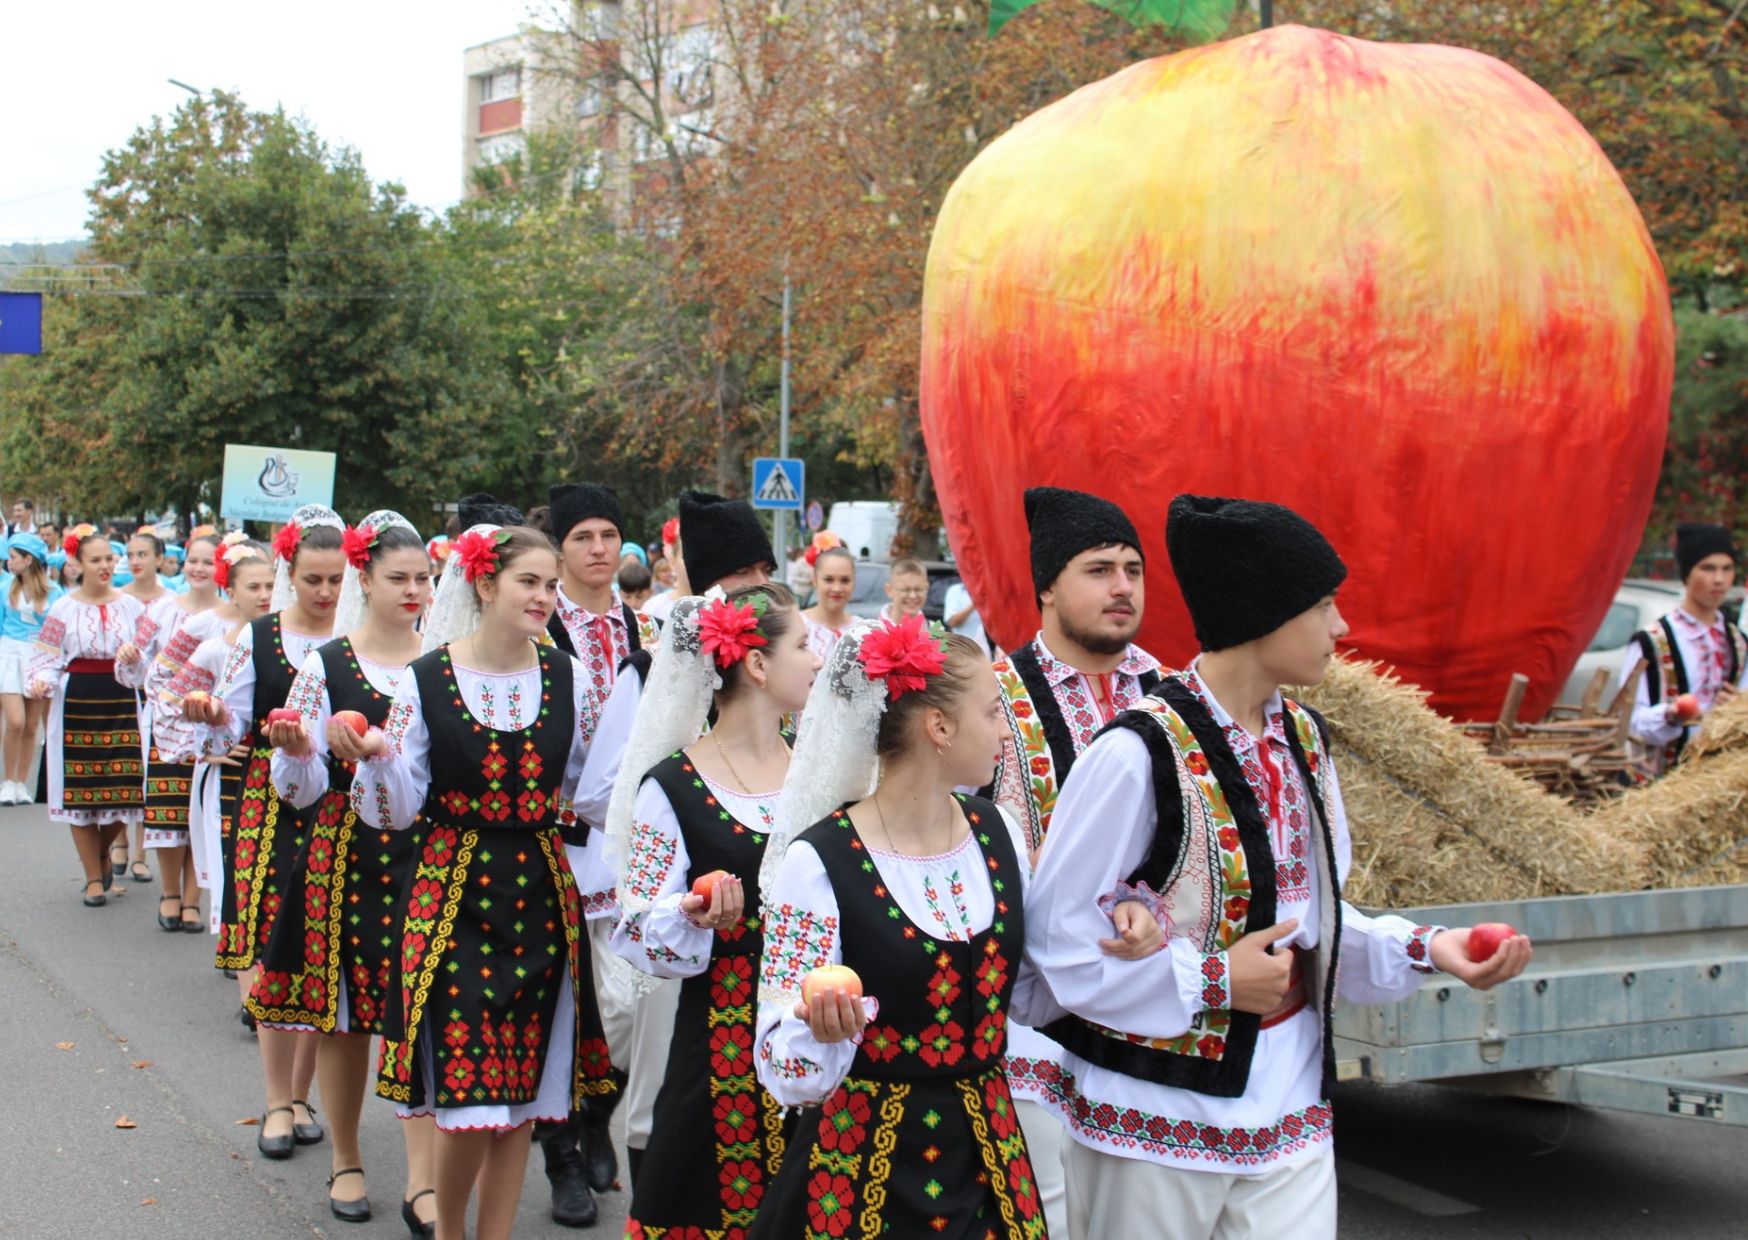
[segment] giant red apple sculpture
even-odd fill
[[[1139,64],[1042,109],[992,144],[962,174],[941,208],[927,268],[921,381],[923,423],[950,540],[997,639],[1011,646],[1036,628],[1020,492],[1039,482],[1090,490],[1120,501],[1140,528],[1153,572],[1142,642],[1173,664],[1195,653],[1190,627],[1165,559],[1162,528],[1169,499],[1180,490],[1280,501],[1310,516],[1332,539],[1352,569],[1341,599],[1355,650],[1392,663],[1453,716],[1493,716],[1514,671],[1533,681],[1524,717],[1537,717],[1593,633],[1640,539],[1660,466],[1673,368],[1673,326],[1664,274],[1633,201],[1596,143],[1551,96],[1499,60],[1451,47],[1380,44],[1287,26]]]

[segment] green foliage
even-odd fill
[[[1236,4],[1235,0],[1091,0],[1097,5],[1123,18],[1138,27],[1156,26],[1176,34],[1191,42],[1205,42],[1218,38],[1231,24]],[[1022,11],[1042,0],[991,0],[988,33],[992,36]]]
[[[1724,524],[1741,533],[1748,525],[1748,318],[1713,315],[1691,308],[1677,308],[1677,366],[1668,439],[1658,493],[1643,548],[1644,568],[1669,557],[1675,526],[1684,521],[1710,521]]]

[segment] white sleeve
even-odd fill
[[[132,634],[127,640],[136,647],[140,656],[133,664],[124,664],[117,660],[115,667],[115,678],[119,685],[137,690],[143,687],[160,644],[159,612],[155,606],[145,608],[136,619]]]
[[[77,605],[64,595],[51,605],[34,639],[26,680],[29,685],[41,686],[50,693],[58,693],[65,678],[63,672],[71,657],[65,647],[71,621]]]
[[[574,803],[598,730],[600,707],[594,695],[587,687],[585,676],[581,665],[573,658],[572,690],[575,719],[573,740],[564,775],[563,794],[567,802]],[[593,819],[583,818],[592,823]]]
[[[389,745],[385,754],[357,763],[351,791],[351,803],[355,812],[366,822],[382,831],[410,828],[423,806],[432,780],[429,764],[430,738],[424,722],[415,672],[410,666],[402,672],[383,732]]]
[[[246,735],[253,721],[254,693],[256,680],[253,656],[253,625],[245,625],[240,631],[219,678],[215,693],[225,704],[229,718],[224,726],[205,728],[205,752],[210,755],[224,755]]]
[[[858,1040],[849,1039],[824,1045],[815,1039],[808,1024],[795,1014],[804,978],[815,968],[842,962],[839,910],[831,884],[813,846],[799,840],[788,848],[773,886],[772,899],[761,910],[764,938],[758,993],[755,1066],[759,1081],[782,1106],[817,1104],[834,1092],[854,1061]]]
[[[647,895],[649,907],[635,913],[623,912],[610,940],[614,951],[642,971],[664,978],[684,978],[702,973],[709,965],[715,932],[692,922],[679,908],[681,899],[690,893],[690,862],[680,825],[667,796],[656,780],[647,778],[641,783],[634,807],[629,863],[623,882],[625,889]]]
[[[287,701],[288,707],[299,711],[312,742],[309,754],[301,758],[293,757],[282,749],[275,749],[271,761],[272,782],[281,799],[300,810],[313,805],[328,792],[329,775],[326,727],[332,712],[325,676],[326,669],[319,652],[311,651],[295,679]]]
[[[1037,1005],[1030,1003],[1021,1018],[1036,1024],[1036,1013],[1056,1007],[1103,1025],[1148,1038],[1181,1037],[1202,1009],[1230,1007],[1229,964],[1225,952],[1205,953],[1189,940],[1170,936],[1166,950],[1135,961],[1105,955],[1097,940],[1111,936],[1111,920],[1101,903],[1144,859],[1157,827],[1157,813],[1150,758],[1143,739],[1124,727],[1103,734],[1078,760],[1064,786],[1026,898],[1026,957],[1037,976]]]
[[[592,828],[599,829],[605,825],[610,800],[626,746],[630,738],[642,692],[642,679],[628,668],[617,680],[604,705],[598,708],[593,733],[572,800],[574,812]]]
[[[1646,674],[1641,676],[1636,686],[1630,724],[1632,734],[1644,742],[1656,745],[1666,745],[1674,741],[1683,731],[1683,725],[1671,721],[1662,702],[1652,703],[1649,699],[1649,677],[1654,668],[1646,668]],[[1629,644],[1616,682],[1616,692],[1643,656],[1640,646],[1636,640]]]

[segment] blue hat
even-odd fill
[[[15,534],[10,538],[8,550],[14,550],[27,553],[46,566],[49,560],[49,552],[46,544],[40,536],[34,533]]]
[[[67,556],[65,552],[58,549],[49,554],[47,561],[48,568],[58,571],[63,568],[67,561]]]
[[[641,545],[635,542],[627,542],[622,544],[622,556],[627,554],[636,556],[646,568],[649,564],[649,559],[646,549]]]
[[[185,558],[185,550],[181,545],[174,543],[166,543],[165,548],[165,556],[168,558],[173,558],[180,562]]]
[[[118,557],[125,557],[127,551],[125,543],[111,539],[109,545]]]

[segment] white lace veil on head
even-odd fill
[[[477,629],[480,622],[480,610],[478,596],[473,583],[468,580],[459,554],[452,552],[446,560],[443,573],[438,582],[432,606],[428,612],[421,642],[421,653],[428,653],[469,635]],[[480,523],[469,528],[464,534],[480,533],[489,537],[497,533],[501,527],[490,523]]]
[[[290,519],[302,532],[317,526],[326,526],[344,532],[345,522],[334,510],[322,505],[311,504],[299,507]],[[295,600],[295,593],[292,582],[290,558],[281,559],[276,556],[275,577],[274,587],[270,605],[272,612],[277,613],[292,605]]]
[[[878,626],[867,619],[854,621],[836,646],[827,665],[816,678],[802,715],[802,723],[778,806],[774,830],[767,842],[759,873],[760,900],[769,902],[787,848],[796,837],[847,802],[863,799],[874,791],[878,770],[875,738],[889,698],[886,683],[867,679],[860,657],[862,640]]]
[[[333,633],[337,637],[350,633],[362,625],[366,612],[366,602],[361,582],[361,574],[348,560],[336,609]],[[403,528],[417,535],[416,529],[402,515],[390,510],[378,510],[365,517],[356,528],[361,531],[368,530],[380,531],[392,527]]]

